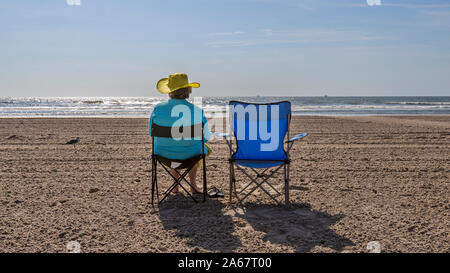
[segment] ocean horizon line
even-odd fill
[[[202,97],[201,105],[207,116],[215,116],[226,113],[227,107],[230,100],[238,100],[256,103],[267,103],[279,101],[291,101],[292,115],[362,116],[373,115],[412,115],[435,114],[450,114],[450,96],[219,96]],[[130,97],[81,97],[8,97],[0,98],[0,117],[20,117],[63,116],[146,116],[151,114],[155,105],[168,99],[166,96]],[[196,102],[195,96],[188,100]]]
[[[306,98],[311,97],[315,97],[319,98],[323,97],[327,97],[334,98],[332,97],[347,98],[362,97],[373,98],[390,97],[394,98],[409,97],[439,97],[450,98],[450,96],[430,95],[391,95],[387,96],[365,95],[360,96],[354,95],[351,96],[347,95],[317,95],[313,96],[309,95],[259,95],[233,96],[213,96],[207,95],[205,96],[191,96],[194,97],[217,98],[237,97],[241,97],[243,98],[247,97],[251,98],[260,97],[269,97],[273,98],[282,97],[304,97]],[[0,99],[11,98],[168,98],[169,97],[162,95],[154,95],[152,96],[0,96]]]

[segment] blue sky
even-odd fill
[[[81,6],[69,6],[66,0],[0,0],[0,96],[157,96],[155,84],[161,78],[175,72],[187,72],[191,80],[200,82],[202,87],[194,92],[201,96],[253,95],[296,95],[300,96],[327,95],[353,96],[374,95],[450,95],[450,0],[382,0],[380,6],[369,6],[365,0],[160,0],[81,0]]]

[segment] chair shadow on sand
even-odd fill
[[[160,206],[159,213],[164,229],[176,231],[176,236],[188,239],[187,245],[194,247],[199,247],[208,251],[219,252],[231,252],[242,244],[237,236],[232,234],[235,230],[232,217],[228,215],[224,215],[223,210],[225,204],[216,199],[209,199],[204,203],[195,203],[188,197],[178,194],[176,195],[170,195]]]
[[[296,204],[291,204],[289,208],[281,207],[274,204],[246,204],[246,208],[242,214],[238,215],[250,224],[253,229],[265,233],[263,240],[271,243],[289,246],[295,249],[295,252],[310,252],[315,246],[330,248],[336,251],[342,251],[345,247],[354,246],[353,242],[338,234],[330,228],[331,226],[341,220],[345,216],[341,214],[333,215],[323,212],[311,210],[310,205],[302,203]]]
[[[312,210],[308,204],[291,204],[288,208],[279,206],[275,204],[252,204],[246,203],[244,208],[239,206],[232,215],[242,219],[250,225],[253,230],[265,233],[263,240],[275,244],[290,246],[297,252],[310,252],[314,247],[330,248],[334,251],[341,251],[346,247],[355,245],[352,241],[336,233],[331,227],[345,216],[341,214],[333,215],[323,212]],[[238,236],[234,235],[235,229],[235,224],[231,215],[224,213],[225,204],[216,199],[209,199],[204,203],[196,204],[185,196],[179,195],[172,195],[159,207],[159,213],[164,229],[169,230],[175,230],[176,236],[188,239],[187,246],[203,248],[208,251],[231,252],[242,244]]]

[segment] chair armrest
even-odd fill
[[[214,135],[221,137],[226,138],[230,136],[231,135],[227,133],[213,132]]]
[[[234,153],[233,146],[232,148],[232,143],[230,139],[231,134],[227,133],[213,132],[213,134],[219,137],[223,137],[225,140],[228,147],[229,148],[231,153]]]
[[[290,139],[289,140],[288,142],[293,142],[301,139],[307,136],[309,134],[305,133],[302,133],[298,134]]]

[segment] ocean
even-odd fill
[[[328,96],[316,97],[260,97],[202,97],[202,104],[207,116],[219,116],[225,112],[229,100],[237,100],[251,102],[260,102],[264,103],[287,100],[291,101],[293,115],[361,116],[368,115],[433,115],[450,114],[450,96],[440,97],[335,97]],[[0,117],[148,117],[156,104],[168,98],[162,97],[46,97],[5,97],[0,99]]]

